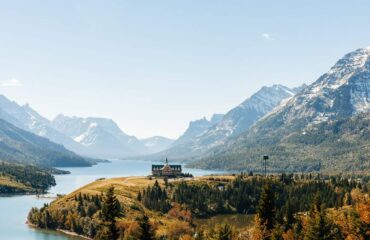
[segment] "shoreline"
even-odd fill
[[[77,234],[77,233],[66,230],[61,229],[57,229],[55,230],[51,230],[54,231],[59,232],[69,236],[77,237],[83,239],[89,240],[93,240],[94,239],[81,235]]]
[[[35,225],[31,223],[27,220],[25,224],[29,226],[31,228],[42,231],[46,231],[45,230],[58,233],[61,233],[65,235],[79,238],[88,240],[92,240],[94,239],[81,235],[77,234],[77,233],[62,229],[46,229],[40,228]]]

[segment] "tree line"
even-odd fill
[[[49,188],[50,186],[54,186],[56,184],[53,176],[47,171],[31,165],[15,164],[2,161],[0,164],[0,176],[8,178],[12,181],[21,183],[24,185],[33,189],[37,192],[43,192]],[[17,189],[10,187],[4,186],[0,186],[0,193],[12,193],[17,191]]]
[[[34,208],[30,211],[28,218],[29,222],[39,227],[51,229],[65,229],[95,239],[111,240],[118,239],[136,239],[149,240],[153,239],[184,240],[240,240],[244,239],[263,240],[293,240],[369,239],[370,233],[370,220],[369,216],[370,208],[367,185],[342,177],[323,177],[319,175],[301,175],[285,174],[263,178],[259,176],[249,176],[245,174],[237,175],[233,180],[211,177],[203,181],[196,181],[166,182],[163,186],[157,182],[138,192],[136,196],[132,198],[133,204],[125,206],[125,201],[119,200],[120,195],[111,186],[105,193],[98,195],[78,194],[65,201],[73,204],[68,207],[55,209],[52,204],[46,205],[40,209]],[[225,213],[255,214],[254,228],[238,230],[227,224],[221,224],[211,228],[206,228],[194,225],[193,217],[206,217]],[[147,215],[146,208],[160,215],[179,220],[166,225],[166,233],[159,234],[157,230],[158,224]],[[124,221],[129,211],[135,211],[137,217],[132,221]]]

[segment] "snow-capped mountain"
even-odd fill
[[[167,149],[174,141],[175,140],[164,137],[159,136],[156,136],[152,137],[144,139],[140,139],[140,140],[145,146],[148,150],[149,153],[155,153],[160,152]]]
[[[288,159],[299,159],[307,161],[299,164],[304,165],[308,162],[327,161],[325,167],[336,167],[342,164],[346,166],[348,160],[355,162],[370,154],[366,151],[369,141],[361,136],[366,136],[369,129],[367,121],[361,121],[358,114],[364,114],[363,118],[368,119],[367,115],[370,111],[370,47],[357,50],[346,55],[335,64],[331,69],[312,84],[306,87],[283,105],[277,108],[262,119],[248,131],[237,138],[229,140],[221,147],[211,150],[208,154],[208,160],[204,161],[205,165],[220,168],[224,167],[225,159],[233,159],[233,162],[227,162],[228,166],[246,167],[246,162],[239,162],[243,159],[257,159],[263,154],[271,153],[273,160],[280,161],[280,167],[285,165]],[[362,156],[353,158],[363,151]],[[356,134],[354,129],[361,127]],[[360,122],[362,126],[354,126]]]
[[[306,88],[294,98],[290,100],[286,106],[277,113],[284,114],[284,123],[289,123],[298,119],[305,119],[310,124],[315,124],[340,117],[347,117],[356,114],[369,111],[370,107],[370,78],[369,74],[370,68],[370,48],[363,48],[350,53],[346,55],[335,64],[328,72],[323,75],[315,82]]]
[[[191,123],[188,129],[183,136],[178,139],[171,147],[165,151],[165,155],[166,155],[172,158],[186,158],[188,159],[199,156],[211,148],[224,143],[228,138],[237,136],[247,130],[258,120],[274,109],[276,107],[284,100],[291,98],[295,93],[295,91],[300,91],[301,87],[293,90],[281,85],[274,85],[270,87],[264,87],[247,99],[242,103],[224,115],[216,116],[217,121],[211,121],[209,122],[205,119],[199,120]],[[188,134],[188,131],[193,129],[199,129],[202,131],[193,131],[198,134]],[[184,135],[191,135],[185,141],[181,141]],[[202,126],[197,128],[193,127],[193,125]]]
[[[97,156],[112,157],[124,157],[145,154],[147,150],[143,143],[139,141],[136,137],[125,134],[112,119],[100,118],[88,118],[70,117],[62,115],[58,115],[52,122],[52,127],[67,135],[75,141],[81,144],[89,150],[89,152]]]
[[[208,119],[207,121],[206,117],[203,118],[198,120],[192,121],[190,122],[188,127],[184,133],[172,144],[174,146],[186,143],[193,140],[198,137],[202,135],[208,131],[210,127],[214,126],[215,125],[221,121],[223,117],[223,114],[214,114],[209,121]]]
[[[234,137],[246,131],[258,120],[270,112],[284,100],[288,99],[295,95],[295,91],[281,85],[274,85],[270,87],[263,87],[257,92],[238,106],[228,112],[219,123],[211,128],[207,132],[197,139],[197,142],[204,143],[208,143],[208,148],[221,144],[229,137]]]
[[[113,157],[125,157],[133,155],[139,155],[147,153],[146,147],[136,138],[123,133],[119,127],[112,120],[100,118],[71,118],[60,115],[52,121],[49,120],[42,116],[29,106],[28,104],[21,106],[0,94],[0,118],[24,130],[29,131],[39,136],[47,138],[56,143],[63,145],[68,149],[81,155],[93,157],[100,157],[104,158]]]
[[[47,138],[56,143],[63,145],[70,150],[81,154],[85,154],[83,147],[62,133],[56,130],[50,126],[51,122],[47,119],[43,117],[30,107],[28,104],[21,106],[2,95],[0,95],[0,117],[10,123],[20,128],[33,133],[40,136]]]

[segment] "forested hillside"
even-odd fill
[[[0,194],[26,193],[42,193],[50,187],[56,185],[54,177],[50,173],[50,171],[54,171],[54,173],[63,173],[62,171],[58,171],[52,170],[48,171],[48,170],[38,168],[34,166],[29,165],[17,164],[8,163],[0,160]]]
[[[365,172],[370,169],[370,126],[370,114],[366,113],[353,117],[340,119],[321,123],[302,130],[302,122],[296,121],[295,132],[285,128],[280,128],[276,131],[272,131],[268,128],[262,128],[257,132],[252,131],[240,138],[232,140],[226,145],[214,150],[208,157],[192,165],[198,167],[220,169],[246,169],[262,171],[262,156],[267,153],[270,155],[269,164],[269,170],[274,171],[332,171],[342,171]]]
[[[204,177],[187,181],[154,180],[141,178],[122,178],[106,180],[99,180],[71,194],[56,200],[40,209],[33,208],[30,212],[28,219],[32,224],[42,228],[67,230],[96,239],[223,239],[228,240],[235,239],[283,239],[283,236],[292,236],[284,239],[321,239],[316,237],[314,229],[331,237],[322,239],[342,239],[349,237],[356,237],[351,239],[366,239],[370,233],[370,220],[366,214],[370,208],[368,192],[368,177],[362,177],[362,183],[342,176],[334,177],[323,177],[319,175],[275,175],[268,178],[242,174],[237,176]],[[236,229],[228,224],[205,229],[194,224],[194,218],[206,218],[210,216],[225,213],[253,214],[255,218],[254,228]],[[349,213],[347,221],[342,221],[345,215]],[[249,238],[238,238],[243,235]],[[280,238],[271,238],[273,235]],[[324,222],[323,227],[320,222]]]

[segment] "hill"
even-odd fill
[[[362,196],[368,200],[368,194],[362,191],[361,187],[367,192],[367,181],[362,185],[342,176],[338,177],[322,178],[318,175],[283,175],[266,178],[241,175],[236,176],[213,176],[169,182],[141,177],[133,177],[98,180],[54,201],[40,209],[33,208],[30,212],[28,219],[30,223],[42,228],[73,232],[90,238],[101,239],[110,231],[117,232],[119,236],[108,239],[148,239],[143,237],[149,235],[154,239],[193,239],[194,235],[205,234],[202,239],[240,239],[238,234],[231,234],[226,238],[215,237],[220,233],[220,228],[225,229],[229,232],[236,232],[234,227],[228,225],[203,227],[194,225],[196,218],[207,218],[212,215],[229,213],[233,214],[242,213],[255,214],[260,212],[259,202],[266,197],[265,192],[266,186],[270,186],[273,197],[271,209],[275,220],[274,225],[281,231],[280,235],[296,224],[302,223],[298,213],[309,211],[316,195],[320,194],[324,208],[351,208],[352,218],[335,230],[344,236],[365,236],[367,227],[370,222],[365,215],[369,205],[366,201],[358,201],[355,196]],[[113,226],[109,225],[111,220],[106,220],[106,213],[112,213],[113,206],[117,211],[113,220]],[[245,228],[240,229],[240,234],[249,231],[251,226],[245,223]],[[342,219],[342,215],[338,215],[333,219],[338,222]],[[347,226],[352,224],[359,227],[349,230]],[[286,224],[286,213],[289,212],[289,225]],[[112,195],[117,201],[112,205]],[[305,226],[304,235],[309,233]],[[349,195],[353,195],[353,200],[349,200]],[[304,233],[301,226],[300,236]],[[358,208],[354,210],[355,203]],[[261,239],[259,238],[245,238],[249,239]]]
[[[48,188],[55,185],[55,181],[54,177],[49,172],[53,171],[53,173],[66,173],[61,171],[56,172],[51,170],[42,169],[34,166],[29,165],[17,164],[8,163],[0,160],[0,194],[29,193],[41,193],[45,192]]]

